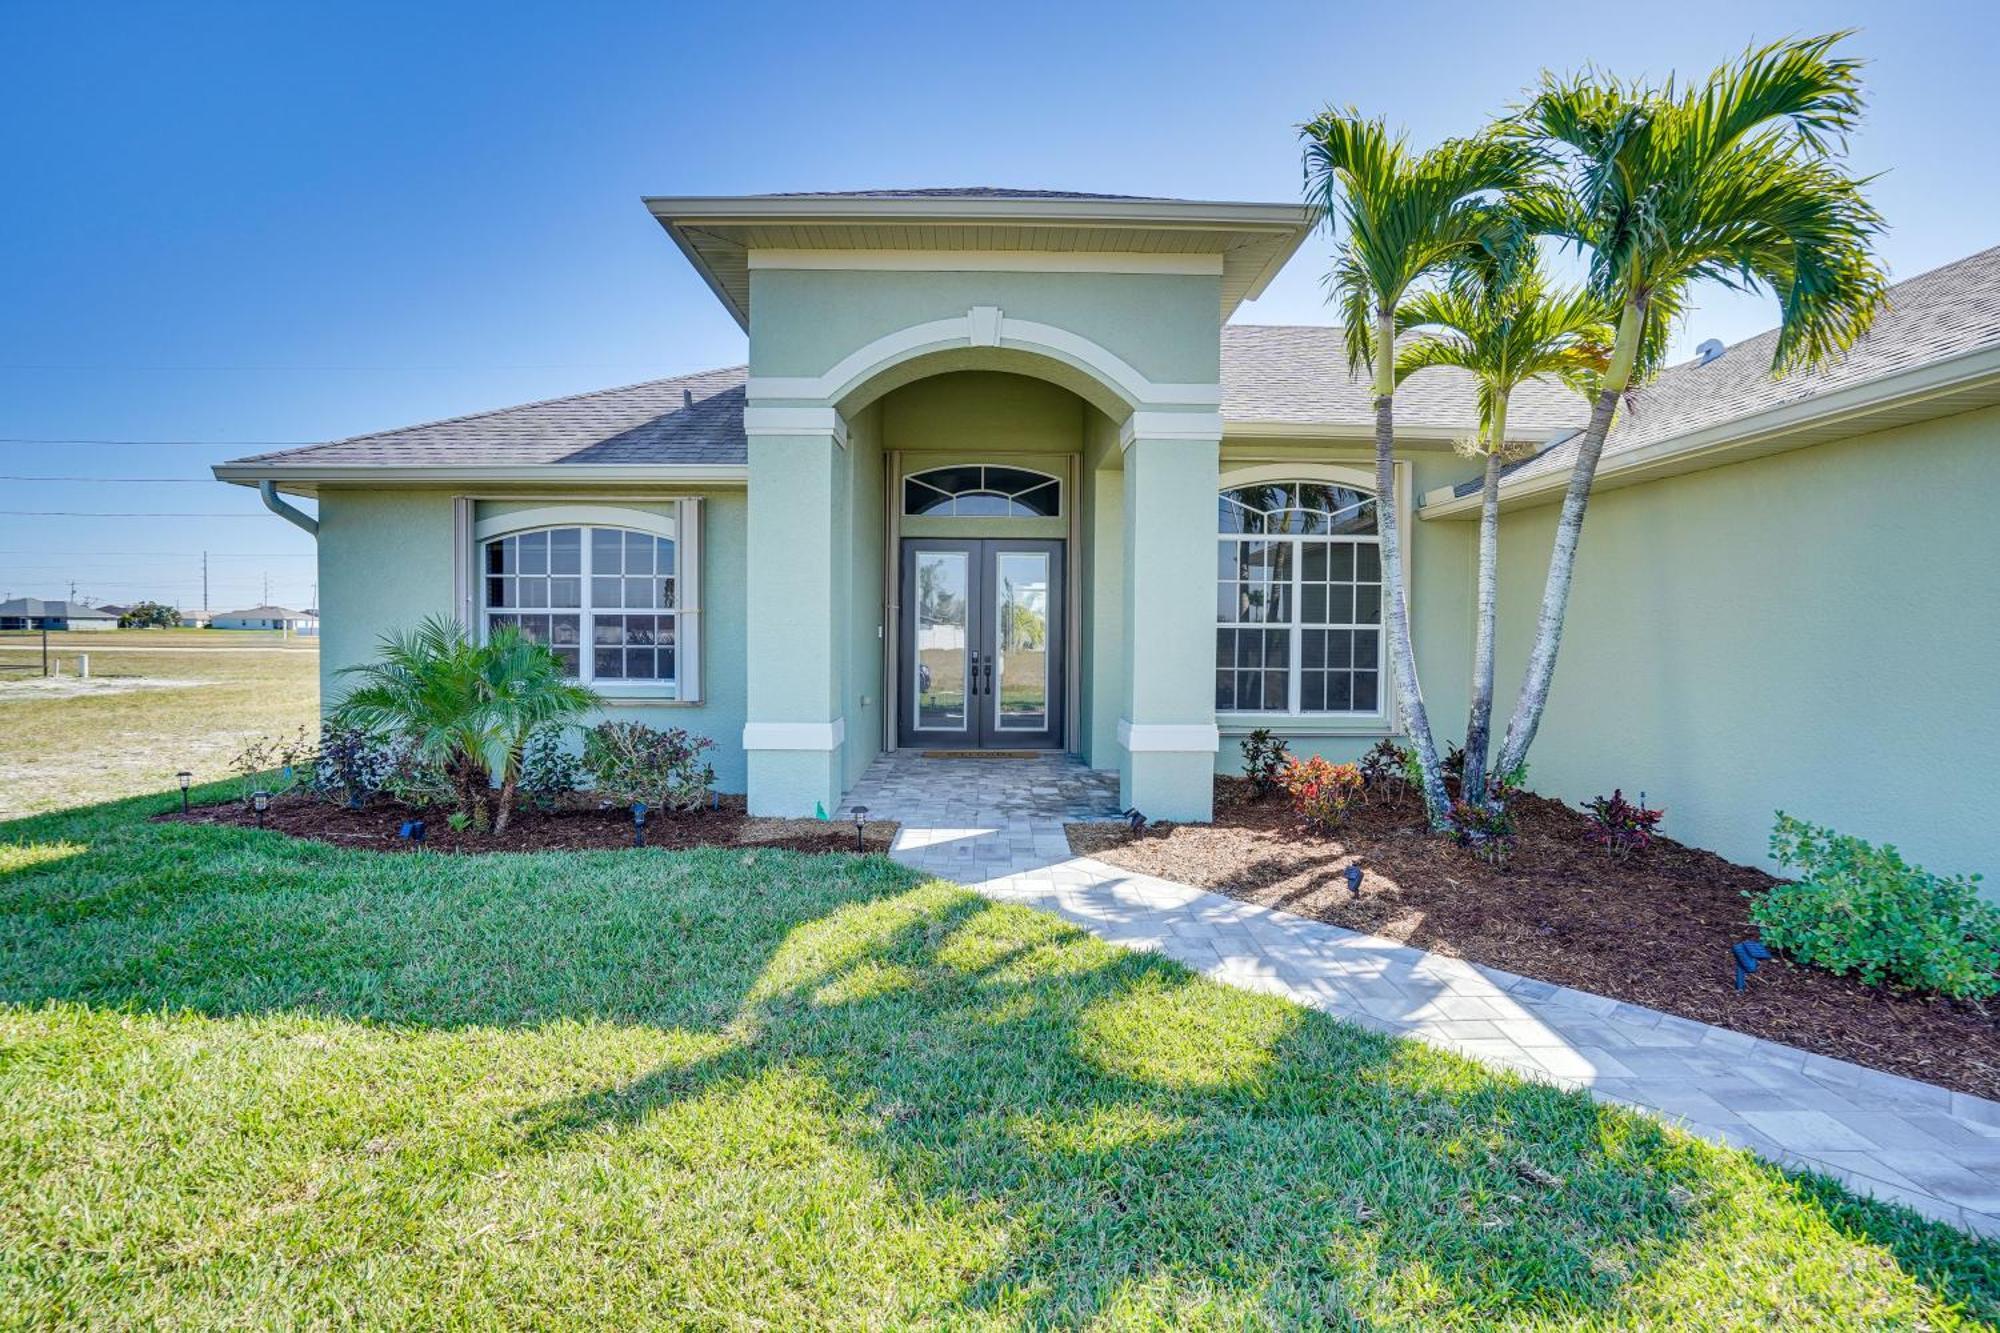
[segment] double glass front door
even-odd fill
[[[902,546],[898,726],[899,744],[929,748],[1057,748],[1061,747],[1063,541],[980,539],[907,539]]]

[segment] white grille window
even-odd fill
[[[575,679],[588,683],[628,682],[673,688],[681,681],[682,607],[678,544],[671,538],[617,527],[563,526],[511,534],[484,541],[481,565],[484,614],[488,630],[505,625],[517,626],[528,638],[550,645]]]
[[[1299,481],[1255,484],[1223,491],[1219,497],[1216,707],[1222,713],[1376,714],[1382,711],[1381,574],[1375,498],[1368,493],[1333,484]]]

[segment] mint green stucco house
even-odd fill
[[[480,628],[515,622],[548,641],[625,716],[713,736],[722,780],[764,813],[827,811],[882,750],[1054,749],[1119,773],[1124,800],[1155,817],[1201,819],[1243,733],[1269,725],[1302,749],[1349,756],[1399,728],[1382,652],[1368,389],[1351,375],[1335,329],[1228,324],[1307,240],[1315,221],[1302,207],[984,189],[647,200],[653,215],[748,334],[748,364],[243,459],[215,469],[308,524],[281,496],[316,497],[325,683],[390,630],[442,611]],[[1899,846],[1943,871],[2000,865],[1988,755],[2000,750],[2000,539],[1985,510],[2000,489],[2000,249],[1900,285],[1875,334],[1840,365],[1774,382],[1765,338],[1674,369],[1634,397],[1610,440],[1584,542],[1556,694],[1532,763],[1536,788],[1575,799],[1620,784],[1665,804],[1676,835],[1743,859],[1760,857],[1774,806]],[[1398,397],[1399,483],[1416,638],[1433,717],[1455,735],[1470,668],[1475,527],[1469,465],[1451,447],[1473,424],[1469,384],[1444,370],[1415,377]],[[1517,395],[1509,429],[1537,452],[1504,485],[1502,691],[1525,654],[1579,400],[1549,386]]]

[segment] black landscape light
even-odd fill
[[[1131,832],[1135,834],[1143,833],[1147,823],[1146,817],[1135,807],[1119,811],[1120,817],[1127,821]]]
[[[265,818],[270,806],[270,794],[266,791],[258,790],[252,793],[251,802],[256,818],[258,827],[262,829],[265,825]]]
[[[852,808],[851,814],[856,834],[856,852],[865,852],[864,829],[869,808],[865,805],[857,805]]]
[[[643,802],[635,802],[632,807],[632,818],[634,829],[633,847],[646,847],[645,830],[647,812],[647,805]]]
[[[1357,862],[1352,862],[1345,868],[1344,875],[1351,896],[1358,898],[1363,878],[1363,871]]]
[[[1730,947],[1735,967],[1735,989],[1742,991],[1746,989],[1748,976],[1757,970],[1759,963],[1771,959],[1770,949],[1759,941],[1745,940]]]
[[[176,773],[179,785],[184,816],[189,813],[189,791],[192,775],[190,771],[182,770]]]

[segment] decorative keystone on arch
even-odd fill
[[[1002,311],[998,306],[972,306],[968,313],[969,345],[977,347],[998,347],[1001,339]]]

